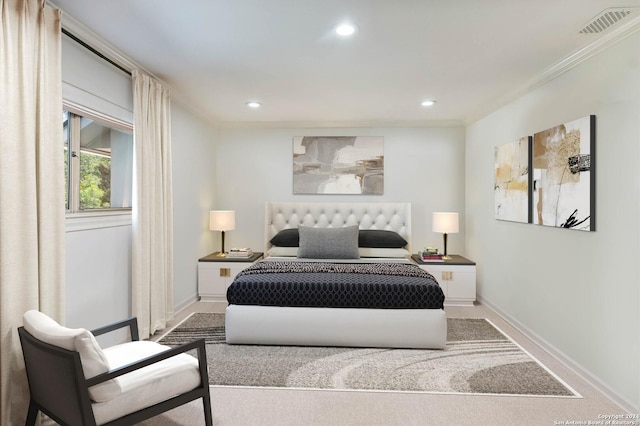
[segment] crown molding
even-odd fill
[[[630,36],[640,31],[640,14],[621,24],[609,30],[604,36],[598,38],[584,47],[575,51],[561,60],[546,69],[541,73],[531,79],[523,85],[516,89],[497,99],[480,110],[476,111],[468,116],[464,121],[467,126],[481,119],[525,95],[557,78],[601,52],[609,48]],[[590,37],[590,35],[585,35],[585,37]]]
[[[217,122],[218,128],[226,129],[239,128],[258,129],[263,128],[265,129],[300,128],[395,128],[458,128],[465,127],[465,123],[461,120],[433,120],[429,121],[252,121],[254,122],[235,121]]]

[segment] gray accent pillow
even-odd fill
[[[329,228],[299,227],[299,243],[298,258],[304,258],[329,259],[355,259],[359,258],[358,243],[359,229],[357,225],[337,228]]]

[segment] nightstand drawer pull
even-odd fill
[[[453,280],[453,272],[449,271],[443,271],[441,274],[443,280],[447,280],[448,281]]]
[[[230,277],[231,275],[231,269],[229,268],[220,268],[220,277]]]

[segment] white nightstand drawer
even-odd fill
[[[233,281],[236,275],[245,268],[240,267],[236,264],[217,263],[207,262],[199,262],[198,268],[199,292],[200,297],[215,298],[226,300],[226,292],[227,288]]]
[[[262,258],[262,253],[257,253],[249,259],[235,259],[231,261],[220,260],[213,254],[203,258],[198,261],[198,294],[202,301],[211,301],[226,302],[226,294],[228,286],[231,285],[237,274],[258,260]]]
[[[456,299],[467,299],[474,302],[475,298],[476,283],[475,280],[475,273],[467,272],[451,271],[453,272],[442,272],[442,282],[446,282],[447,288],[447,297],[452,301]]]
[[[413,259],[420,267],[433,275],[440,285],[445,295],[445,305],[472,305],[476,298],[476,267],[475,263],[460,256],[451,255],[452,259],[442,262],[421,262],[417,256],[413,256]]]

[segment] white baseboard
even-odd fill
[[[478,302],[486,306],[528,338],[548,352],[568,368],[612,401],[630,414],[639,413],[640,407],[629,401],[613,390],[599,378],[540,336],[519,321],[503,311],[498,307],[488,300],[478,296]]]
[[[181,302],[178,304],[174,306],[174,316],[198,301],[199,299],[197,294],[194,294]]]

